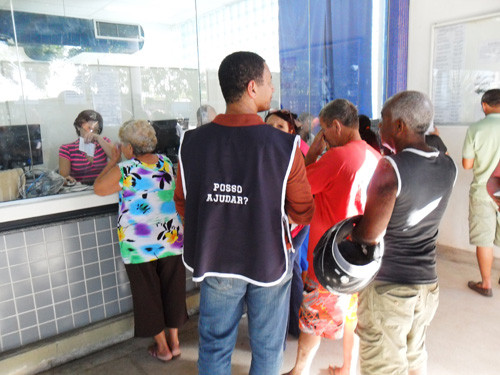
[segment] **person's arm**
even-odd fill
[[[121,153],[117,145],[111,150],[113,150],[112,154],[108,163],[96,179],[94,183],[94,190],[95,194],[102,196],[109,195],[117,192],[121,190],[122,188],[119,183],[121,178],[121,172],[117,164],[121,158]]]
[[[174,193],[174,199],[176,210],[180,217],[184,225],[185,207],[185,201],[182,182],[181,170],[180,166],[180,162],[179,162],[177,171],[176,184],[176,185]]]
[[[322,153],[326,147],[326,142],[324,138],[324,134],[323,130],[320,130],[314,139],[305,157],[305,165],[308,166],[316,161],[318,158]]]
[[[496,169],[495,169],[490,177],[487,182],[487,190],[492,199],[493,199],[499,208],[500,208],[500,196],[495,196],[496,192],[498,195],[500,192],[500,161],[497,165]]]
[[[65,178],[67,182],[72,183],[76,182],[76,181],[71,175],[70,177],[71,164],[70,160],[63,157],[59,156],[59,174]]]
[[[67,145],[64,145],[59,148],[59,174],[64,177],[66,178],[65,184],[70,183],[74,183],[76,182],[75,178],[70,175],[71,169],[71,163],[69,149],[68,151]]]
[[[472,158],[473,159],[462,158],[462,165],[464,169],[468,170],[473,168],[474,163],[474,159]]]
[[[314,212],[314,201],[309,183],[307,179],[303,156],[299,148],[297,148],[292,166],[287,183],[285,203],[285,209],[292,223],[307,225],[312,219]]]
[[[111,141],[109,141],[101,135],[96,133],[90,132],[86,134],[84,138],[86,142],[97,142],[102,148],[106,154],[108,158],[112,158],[114,145]]]
[[[473,168],[475,155],[474,141],[474,137],[473,135],[474,131],[470,128],[468,128],[464,141],[462,152],[462,165],[464,169],[468,170]]]
[[[356,225],[352,234],[352,239],[356,242],[371,245],[379,243],[384,234],[392,214],[396,199],[398,184],[396,173],[391,163],[385,159],[381,159],[372,178],[367,191],[367,201],[364,213],[359,224]]]

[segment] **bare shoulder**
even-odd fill
[[[382,158],[379,162],[372,178],[370,185],[375,194],[385,194],[393,192],[397,190],[398,184],[397,176],[393,166],[390,161],[386,158]]]

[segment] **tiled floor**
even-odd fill
[[[429,330],[427,344],[429,354],[428,375],[495,375],[500,373],[500,356],[497,351],[500,346],[500,286],[495,283],[493,299],[482,297],[467,289],[466,284],[469,279],[478,279],[477,268],[473,262],[461,263],[440,257],[437,262],[440,281],[440,307]],[[147,374],[189,375],[196,374],[197,343],[196,316],[180,332],[182,355],[178,360],[167,363],[163,363],[150,357],[145,351],[150,339],[132,339],[110,348],[43,373],[47,375],[78,374],[132,375]],[[328,375],[327,368],[329,363],[339,363],[341,356],[341,342],[323,340],[312,367],[311,375]],[[248,374],[249,365],[251,356],[246,335],[246,320],[242,319],[238,341],[233,356],[233,375]],[[289,339],[284,357],[283,372],[288,371],[294,363],[297,344],[297,340]],[[494,271],[496,280],[500,275],[500,271]]]

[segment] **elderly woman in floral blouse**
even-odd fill
[[[121,253],[130,282],[134,309],[135,337],[154,337],[154,342],[148,349],[150,355],[162,361],[168,361],[181,355],[177,329],[187,321],[185,286],[185,269],[181,259],[183,239],[183,227],[174,205],[173,198],[175,186],[172,163],[166,156],[153,153],[157,142],[153,127],[145,120],[132,120],[123,124],[119,131],[120,145],[115,147],[109,162],[94,182],[94,192],[99,195],[108,195],[119,191],[119,213],[117,226]],[[127,160],[119,163],[122,153]],[[167,326],[168,336],[164,331]]]

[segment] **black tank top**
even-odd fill
[[[385,249],[380,270],[376,278],[378,280],[404,284],[425,284],[437,282],[435,251],[439,224],[447,205],[457,174],[457,169],[452,159],[443,153],[435,152],[425,152],[414,149],[406,149],[399,153],[386,157],[393,167],[398,178],[398,191],[393,212],[384,237]]]

